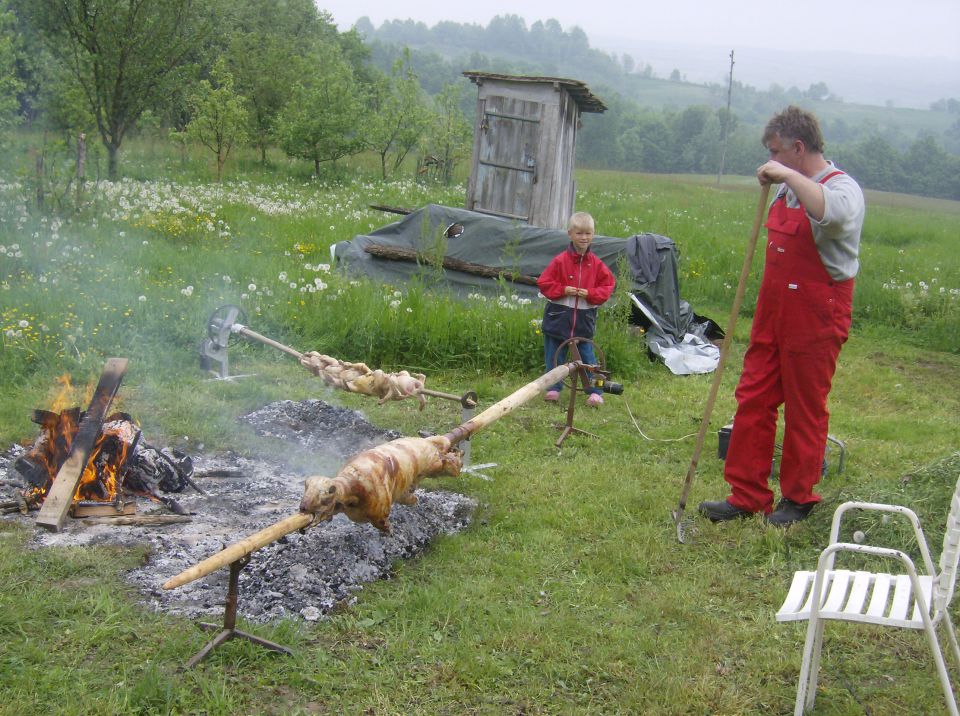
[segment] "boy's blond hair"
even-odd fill
[[[582,212],[576,212],[570,216],[568,223],[568,230],[575,228],[589,228],[591,231],[595,230],[595,222],[590,213],[580,211]]]

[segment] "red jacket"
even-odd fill
[[[539,277],[538,286],[542,294],[550,300],[545,306],[542,328],[544,334],[564,339],[573,336],[592,338],[595,330],[597,307],[609,299],[615,287],[615,278],[606,265],[589,250],[582,256],[576,253],[571,244],[566,250],[555,257]],[[587,289],[587,299],[564,296],[564,289],[567,285]]]
[[[587,307],[595,307],[607,301],[613,293],[615,286],[615,279],[612,273],[600,259],[588,249],[583,256],[576,253],[571,243],[567,249],[554,257],[538,279],[537,284],[542,294],[549,300],[563,299],[565,286],[572,286],[587,289]]]

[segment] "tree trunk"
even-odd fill
[[[78,134],[77,141],[76,178],[77,182],[76,199],[77,209],[79,209],[81,203],[85,180],[86,150],[86,135],[82,132]]]
[[[116,181],[118,174],[118,151],[119,147],[115,144],[111,142],[104,142],[108,153],[108,179],[111,181]]]

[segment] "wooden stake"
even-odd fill
[[[76,489],[89,460],[110,405],[120,385],[128,363],[127,358],[109,358],[105,365],[90,405],[80,423],[67,457],[60,469],[43,503],[36,521],[37,525],[55,532],[60,530],[71,506]]]

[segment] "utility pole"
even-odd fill
[[[724,168],[725,157],[729,132],[729,126],[731,122],[731,108],[732,82],[734,62],[734,50],[730,51],[730,66],[728,84],[728,90],[726,112],[722,125],[721,148],[721,155],[716,184],[719,187]]]

